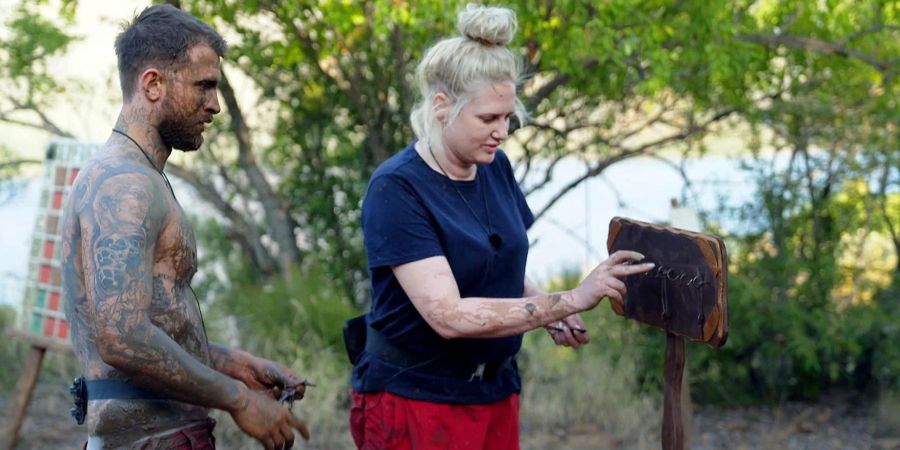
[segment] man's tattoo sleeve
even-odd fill
[[[147,175],[133,171],[109,177],[96,187],[96,191],[79,216],[85,234],[82,243],[88,297],[97,349],[104,362],[128,374],[135,382],[160,391],[176,399],[206,406],[227,409],[235,407],[241,394],[239,384],[205,365],[185,350],[169,336],[149,320],[149,308],[153,293],[153,267],[156,242],[165,219],[158,188]]]

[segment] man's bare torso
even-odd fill
[[[189,282],[198,268],[194,235],[182,209],[173,197],[162,177],[134,147],[107,145],[103,152],[84,166],[74,184],[66,207],[63,243],[63,262],[67,315],[71,328],[73,344],[86,379],[118,379],[133,380],[133,374],[126,374],[105,363],[97,346],[95,319],[99,314],[125,329],[135,315],[135,310],[115,301],[116,296],[135,295],[121,275],[133,271],[142,258],[152,258],[152,293],[147,310],[148,319],[185,350],[205,364],[209,364],[209,350],[198,307]],[[89,402],[87,420],[90,435],[102,439],[104,447],[126,446],[135,440],[206,419],[208,409],[176,401],[116,400],[98,400]],[[143,241],[156,241],[151,255],[140,248]],[[167,361],[148,359],[139,363],[166,367]],[[88,292],[94,293],[92,298],[112,299],[101,303],[89,301]],[[136,223],[133,217],[145,217],[144,223]],[[128,357],[141,358],[137,353]]]

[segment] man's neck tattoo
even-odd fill
[[[150,156],[140,144],[134,139],[125,132],[117,128],[113,128],[112,131],[123,136],[133,143],[138,148],[148,161],[153,168],[161,175],[165,182],[173,198],[178,202],[171,184],[163,170],[159,168]]]

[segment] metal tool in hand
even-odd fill
[[[297,391],[297,387],[287,387],[283,389],[281,394],[278,399],[278,402],[287,405],[289,409],[292,409],[293,404]],[[313,386],[315,385],[307,381],[302,381],[299,385],[306,387]]]
[[[296,388],[284,388],[281,395],[278,399],[278,403],[279,402],[283,404],[287,404],[289,409],[292,409],[294,398],[295,393],[296,395]]]
[[[547,328],[554,331],[559,332],[564,332],[568,329],[574,337],[576,332],[584,334],[587,330],[580,328],[564,326],[556,326],[548,325]]]

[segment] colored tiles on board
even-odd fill
[[[54,258],[55,254],[55,242],[50,240],[45,240],[44,245],[43,257],[46,259],[50,259]]]

